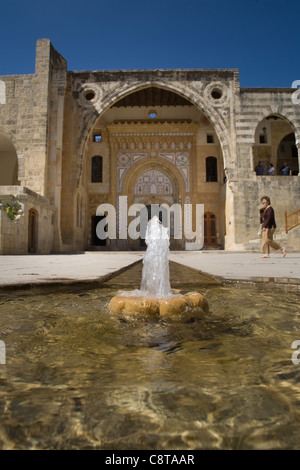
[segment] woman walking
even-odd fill
[[[260,199],[264,207],[264,211],[262,215],[263,220],[262,237],[262,251],[263,255],[262,258],[270,258],[270,247],[276,250],[281,250],[283,256],[286,256],[286,247],[281,247],[278,243],[273,240],[273,236],[276,228],[275,215],[274,210],[270,204],[270,199],[268,196],[264,196]]]

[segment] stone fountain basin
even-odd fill
[[[200,318],[209,312],[209,305],[207,299],[201,294],[197,292],[189,292],[185,294],[177,293],[168,297],[162,298],[153,298],[144,296],[132,295],[126,296],[126,292],[122,291],[117,293],[117,295],[111,299],[108,305],[108,309],[112,312],[122,314],[154,316],[168,317],[177,320],[181,320],[187,317]]]

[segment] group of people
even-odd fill
[[[281,250],[283,257],[287,256],[286,255],[286,249],[273,240],[273,236],[276,228],[275,215],[274,210],[270,204],[270,199],[268,196],[264,196],[260,199],[263,206],[259,214],[261,226],[262,246],[261,252],[263,253],[262,258],[270,258],[270,248],[277,250]]]
[[[263,167],[261,160],[256,167],[255,166],[255,170],[256,175],[266,175],[264,174],[270,175],[274,175],[275,171],[275,169],[272,163],[270,163],[268,164],[268,168],[266,172],[264,166]],[[290,166],[284,161],[283,165],[280,169],[282,175],[284,176],[288,175],[292,175],[292,171]]]

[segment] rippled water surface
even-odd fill
[[[110,314],[105,307],[118,288],[139,288],[141,264],[99,287],[80,286],[0,291],[0,338],[6,346],[6,364],[0,364],[0,449],[157,449],[300,449],[300,366],[292,362],[292,342],[300,339],[299,291],[288,292],[264,285],[222,285],[185,268],[171,265],[171,285],[188,290],[198,290],[208,298],[211,312],[202,319],[183,323],[156,319],[126,318]]]

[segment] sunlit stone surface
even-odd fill
[[[154,216],[148,223],[145,240],[147,245],[147,249],[143,261],[143,267],[141,285],[141,289],[126,292],[121,290],[116,296],[111,299],[108,306],[109,310],[115,313],[120,313],[142,315],[154,315],[166,317],[170,317],[175,320],[178,315],[180,319],[188,317],[199,318],[209,311],[209,307],[208,302],[204,296],[197,292],[180,293],[172,291],[169,280],[169,264],[168,260],[169,252],[169,237],[166,229],[159,221],[158,217]]]
[[[197,292],[190,292],[186,294],[175,294],[167,298],[149,298],[141,296],[126,296],[124,292],[122,292],[111,299],[108,306],[109,310],[116,313],[122,313],[142,315],[156,315],[173,317],[179,314],[186,316],[190,316],[199,318],[209,311],[209,306],[208,302],[204,296]]]

